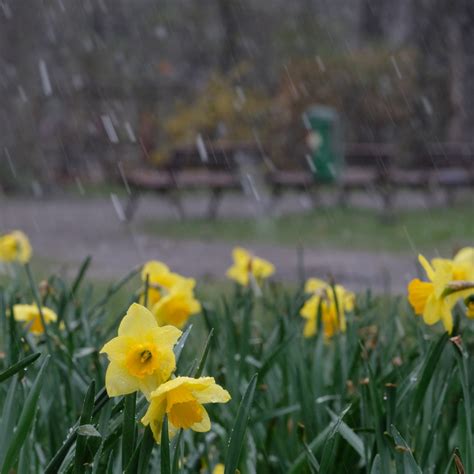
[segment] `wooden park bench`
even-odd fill
[[[424,192],[431,203],[434,190],[440,189],[445,192],[448,202],[452,202],[455,193],[460,189],[474,187],[474,144],[450,143],[427,144],[422,152],[414,153],[410,160],[401,160],[397,153],[395,146],[389,144],[355,143],[345,145],[344,166],[340,175],[334,184],[338,189],[338,200],[341,205],[345,205],[349,202],[351,193],[355,191],[365,191],[381,198],[384,210],[391,210],[398,190],[411,189]],[[313,198],[323,183],[318,182],[317,177],[309,167],[298,170],[268,173],[268,182],[273,196],[278,198],[284,191],[289,190],[311,193]]]
[[[393,192],[402,189],[420,190],[426,193],[427,199],[432,200],[434,192],[439,189],[444,191],[448,203],[452,202],[457,191],[463,188],[470,188],[474,186],[474,144],[464,143],[438,143],[426,145],[422,151],[413,155],[406,165],[398,165],[390,171],[390,184]]]
[[[384,208],[389,208],[392,203],[392,196],[390,186],[390,174],[394,163],[395,155],[395,150],[394,146],[389,144],[369,143],[356,143],[352,144],[346,144],[344,158],[344,167],[337,184],[339,188],[339,204],[346,205],[349,199],[350,195],[353,191],[364,191],[376,194],[381,197]]]
[[[341,175],[336,180],[334,185],[338,187],[338,197],[339,203],[345,205],[353,191],[360,190],[374,191],[381,195],[385,206],[390,205],[390,200],[388,184],[389,169],[393,160],[394,150],[393,146],[381,144],[361,144],[346,144],[344,164]],[[273,202],[279,198],[285,191],[295,191],[309,194],[316,203],[317,191],[324,183],[319,181],[309,159],[307,165],[297,170],[280,170],[267,173],[266,180],[270,190]]]
[[[316,181],[310,167],[306,168],[287,170],[273,170],[265,174],[265,180],[270,193],[270,203],[273,208],[278,201],[286,191],[293,191],[309,195],[314,202],[316,199]]]
[[[177,209],[180,217],[184,217],[184,210],[181,200],[181,193],[185,191],[193,191],[202,190],[210,193],[207,209],[207,216],[214,219],[217,215],[218,208],[224,194],[229,191],[242,190],[242,180],[240,175],[238,162],[239,154],[244,155],[256,153],[256,145],[247,143],[208,142],[197,146],[185,146],[174,149],[168,161],[160,166],[149,165],[125,171],[123,178],[130,190],[130,196],[125,212],[127,219],[132,219],[135,212],[140,194],[147,191],[156,193],[168,199]]]

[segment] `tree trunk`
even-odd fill
[[[360,10],[360,36],[364,42],[367,41],[376,41],[384,37],[383,16],[385,0],[362,0]]]
[[[237,7],[234,0],[217,0],[219,12],[221,19],[224,32],[224,40],[221,55],[220,65],[223,72],[228,72],[234,65],[238,63],[238,30],[239,28],[236,15],[237,15]]]
[[[462,0],[462,10],[459,16],[461,27],[461,37],[463,61],[462,99],[463,117],[463,138],[467,141],[472,141],[472,133],[474,130],[474,43],[474,2],[471,0]]]

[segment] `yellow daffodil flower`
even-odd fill
[[[353,310],[355,295],[347,290],[342,285],[335,285],[334,289],[324,281],[313,278],[308,280],[305,286],[305,292],[313,294],[305,303],[300,311],[300,315],[307,320],[304,329],[303,336],[310,337],[316,335],[318,324],[317,318],[319,305],[321,305],[321,322],[325,340],[329,340],[338,332],[346,332],[346,322],[345,313]]]
[[[36,335],[40,335],[44,333],[44,327],[41,318],[40,312],[37,305],[33,304],[32,305],[24,304],[17,304],[13,306],[13,314],[16,321],[24,323],[24,326],[28,328],[30,332]],[[54,311],[46,307],[41,307],[41,313],[43,314],[44,322],[47,324],[57,321],[57,316]]]
[[[32,253],[32,249],[29,241],[26,235],[20,231],[14,231],[0,237],[0,260],[6,262],[15,262],[26,263],[30,260]]]
[[[199,432],[206,432],[210,430],[211,424],[208,414],[203,405],[209,403],[227,403],[231,398],[230,394],[220,386],[216,384],[213,377],[202,377],[197,379],[189,377],[178,377],[161,385],[151,393],[151,402],[146,413],[142,419],[142,423],[146,426],[150,425],[156,441],[160,443],[163,420],[165,413],[168,417],[170,438],[174,435],[179,428],[190,429]]]
[[[453,260],[456,262],[466,262],[470,263],[471,266],[474,266],[474,247],[465,247],[458,251],[455,256]]]
[[[450,273],[449,281],[470,281],[474,280],[474,248],[466,247],[458,252],[452,260],[448,259],[436,258],[431,261],[433,268],[438,268],[443,267],[445,271]]]
[[[186,282],[187,285],[193,289],[196,283],[194,279],[184,277],[176,273],[170,271],[169,267],[165,264],[161,262],[152,260],[146,263],[143,267],[141,274],[142,281],[145,282],[148,275],[148,290],[147,307],[150,309],[167,293],[175,286],[180,283]],[[144,305],[144,291],[140,297],[140,303]]]
[[[159,326],[150,311],[141,305],[134,303],[130,307],[120,324],[117,337],[105,344],[100,353],[107,353],[110,362],[106,374],[105,386],[110,397],[128,394],[140,390],[148,399],[151,391],[161,384],[167,381],[176,367],[176,363],[173,348],[182,333],[179,329],[172,326]]]
[[[408,286],[408,299],[416,314],[423,316],[424,322],[429,325],[435,324],[441,320],[447,332],[451,334],[453,326],[453,321],[451,311],[458,297],[446,297],[444,293],[449,283],[453,281],[454,271],[453,262],[445,259],[434,259],[431,266],[423,255],[419,255],[418,259],[426,274],[429,281],[426,282],[419,279],[413,279]]]
[[[259,283],[270,276],[275,272],[275,268],[273,264],[263,259],[253,255],[243,248],[237,247],[233,251],[233,256],[234,264],[228,269],[226,274],[228,278],[235,280],[238,283],[243,286],[248,286],[251,276]]]
[[[179,328],[183,328],[191,315],[201,312],[201,304],[195,298],[192,290],[194,283],[187,281],[182,281],[172,288],[168,294],[164,296],[153,306],[152,311],[159,325],[164,325],[168,324]]]
[[[225,467],[224,464],[220,463],[218,464],[216,464],[212,472],[212,474],[223,474],[226,472],[224,471]]]

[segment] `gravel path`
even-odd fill
[[[161,218],[173,216],[173,210],[168,204],[152,197],[143,200],[132,225],[124,224],[119,218],[112,200],[107,198],[57,198],[34,200],[2,198],[0,202],[0,230],[22,229],[30,236],[35,254],[58,268],[73,272],[86,255],[92,255],[91,276],[102,279],[118,279],[133,267],[151,258],[161,259],[177,271],[192,276],[218,278],[222,276],[230,263],[232,243],[226,242],[195,240],[178,241],[148,235],[139,230],[143,219],[153,217]],[[304,248],[303,253],[304,271],[307,276],[311,275],[324,277],[331,274],[339,281],[356,290],[362,290],[369,286],[376,291],[402,292],[415,270],[415,256],[410,253],[402,255],[380,254],[362,251]],[[289,281],[299,277],[298,253],[295,247],[258,244],[250,244],[250,248],[257,254],[275,263],[280,278]],[[255,203],[241,199],[225,204],[222,212],[235,211],[240,215],[251,215],[256,213]],[[188,209],[199,212],[205,207],[205,200],[197,198],[185,203]],[[301,207],[305,201],[291,200],[286,203],[286,210]],[[244,246],[246,242],[238,242]]]

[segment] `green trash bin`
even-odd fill
[[[320,182],[329,183],[336,181],[341,174],[343,165],[342,137],[340,121],[337,112],[332,108],[324,106],[313,106],[305,112],[302,118],[308,132],[307,137],[307,144],[310,151],[310,166],[316,180]]]

